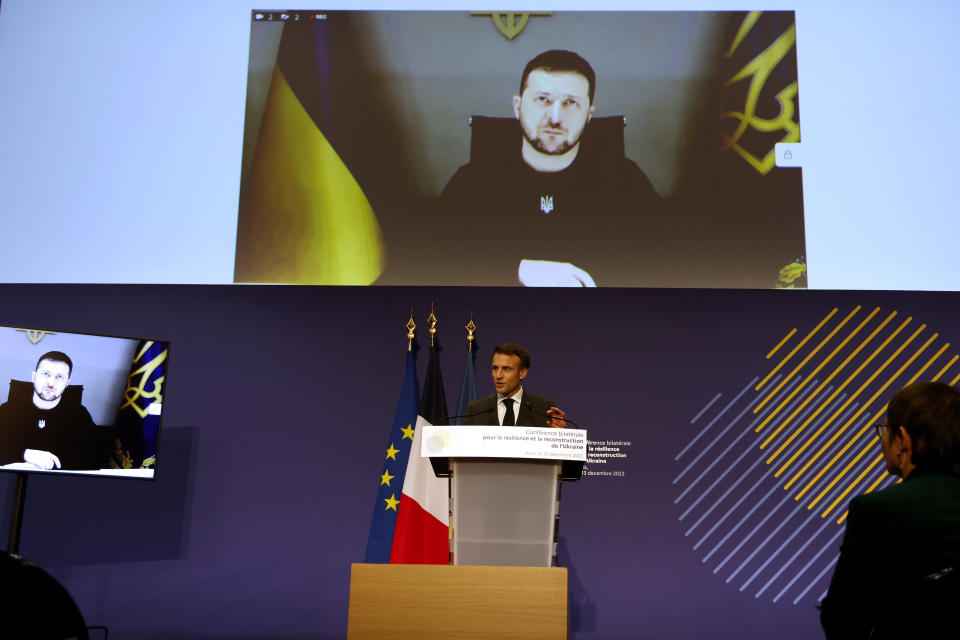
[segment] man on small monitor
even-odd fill
[[[11,395],[7,402],[0,406],[0,464],[26,463],[41,470],[62,469],[85,469],[100,468],[103,463],[100,448],[101,439],[90,413],[80,402],[79,394],[71,394],[72,398],[65,397],[73,370],[73,363],[67,354],[59,351],[51,351],[41,355],[32,374],[33,394],[16,395],[11,382]]]
[[[485,266],[499,269],[494,284],[523,284],[529,286],[635,286],[637,265],[660,205],[660,197],[643,171],[623,154],[623,122],[606,123],[607,129],[591,124],[595,111],[596,73],[586,60],[572,51],[551,50],[534,57],[523,70],[519,94],[513,97],[513,112],[518,124],[515,140],[487,155],[478,151],[478,135],[475,131],[471,162],[458,170],[445,186],[441,198],[442,212],[460,226],[470,228],[469,239],[484,250],[479,259]]]
[[[566,426],[566,415],[561,409],[555,406],[552,400],[525,391],[521,383],[526,378],[530,365],[530,353],[518,344],[506,343],[495,347],[491,362],[491,371],[496,393],[468,404],[464,424],[473,425],[529,426],[538,427],[557,427],[561,428]]]

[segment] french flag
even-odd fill
[[[449,516],[447,479],[436,477],[428,459],[420,456],[422,427],[431,423],[422,416],[418,416],[410,454],[404,479],[390,559],[390,563],[407,564],[449,564]]]
[[[428,459],[420,456],[423,425],[435,424],[447,415],[445,395],[436,347],[431,344],[429,361],[414,434],[405,474],[390,558],[390,563],[409,564],[449,564],[449,512],[447,479],[436,477]]]

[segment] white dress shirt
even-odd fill
[[[521,385],[513,395],[506,399],[500,394],[498,394],[498,402],[497,406],[498,416],[498,424],[503,425],[503,421],[505,416],[506,410],[505,402],[510,401],[514,402],[514,416],[515,422],[517,421],[521,404],[523,389]]]

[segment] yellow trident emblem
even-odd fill
[[[720,152],[733,150],[761,174],[766,175],[775,165],[775,150],[772,144],[760,155],[749,152],[740,140],[749,129],[765,133],[783,134],[779,142],[800,142],[799,125],[795,118],[798,87],[796,80],[779,89],[775,96],[781,111],[775,118],[766,119],[757,115],[757,109],[761,94],[773,70],[795,45],[796,36],[795,25],[790,25],[768,48],[752,59],[724,84],[728,87],[749,78],[749,82],[742,111],[732,110],[722,113],[721,120],[732,120],[736,122],[735,130],[730,134],[720,131],[723,142]],[[754,11],[748,13],[725,57],[731,57],[759,19],[762,12]]]
[[[166,376],[161,376],[152,382],[152,389],[147,389],[150,377],[165,360],[167,356],[167,350],[165,349],[151,360],[145,363],[131,373],[128,379],[128,385],[124,392],[124,401],[119,410],[129,407],[136,411],[142,419],[150,413],[149,408],[150,404],[162,404],[162,385]],[[141,359],[154,343],[148,340],[134,360],[135,363]],[[152,401],[146,408],[142,408],[136,403],[141,397]]]
[[[56,335],[56,332],[49,332],[40,330],[26,329],[16,329],[16,331],[24,332],[25,334],[32,344],[37,344],[47,335]]]
[[[489,16],[500,33],[509,40],[515,39],[527,26],[531,17],[548,16],[552,15],[552,12],[471,12],[470,16]]]

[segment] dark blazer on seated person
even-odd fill
[[[828,592],[821,605],[821,620],[828,640],[869,638],[874,625],[880,627],[892,617],[904,618],[906,628],[915,627],[917,612],[908,610],[911,591],[920,587],[924,577],[952,565],[960,572],[960,476],[946,472],[926,472],[918,467],[902,482],[880,491],[859,496],[851,500],[841,551]],[[954,625],[951,634],[958,632]]]
[[[555,404],[551,399],[531,394],[524,388],[519,409],[516,414],[516,426],[528,426],[546,428],[546,411]],[[466,410],[466,414],[471,417],[464,418],[463,425],[500,425],[497,406],[498,402],[497,393],[469,403]]]

